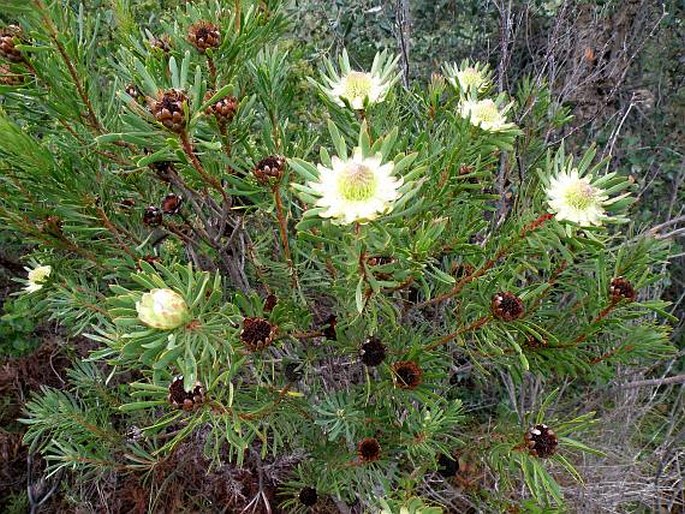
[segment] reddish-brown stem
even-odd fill
[[[489,315],[482,317],[468,325],[461,328],[454,332],[449,334],[430,344],[423,349],[426,351],[431,351],[453,340],[460,335],[469,332],[477,330],[489,322],[493,318]]]
[[[633,349],[630,345],[625,347],[619,346],[597,357],[593,358],[590,362],[592,364],[596,364],[611,357],[616,354],[625,349],[625,350],[629,351]]]
[[[107,230],[110,232],[117,242],[117,243],[123,251],[135,260],[137,259],[137,257],[124,242],[121,236],[120,231],[110,220],[105,212],[101,207],[97,207],[98,216]],[[130,233],[126,233],[127,237],[131,238],[133,237]]]
[[[217,85],[217,70],[214,61],[211,56],[207,55],[207,59],[210,76],[211,83],[214,89],[216,89]]]
[[[496,264],[498,260],[505,256],[513,245],[519,240],[525,238],[527,235],[541,227],[547,221],[554,217],[552,214],[545,213],[529,224],[523,227],[515,240],[498,250],[494,257],[490,259],[482,266],[470,274],[464,277],[449,291],[430,300],[417,304],[414,308],[421,308],[439,303],[454,297],[462,290],[465,285],[485,274]]]
[[[293,283],[295,287],[297,282],[294,266],[292,259],[287,232],[287,222],[283,207],[279,183],[273,187],[273,192],[276,209],[276,213],[279,225],[280,236],[284,254],[285,257],[290,270]]]
[[[67,68],[79,96],[86,107],[88,113],[87,117],[91,128],[100,133],[103,133],[103,128],[96,116],[92,105],[88,97],[85,93],[83,86],[80,81],[76,70],[64,47],[58,39],[58,32],[51,19],[46,13],[46,7],[41,0],[34,0],[34,3],[41,13],[41,16],[50,33],[51,38],[55,44],[59,53]]]
[[[225,191],[217,179],[208,174],[197,156],[189,139],[188,134],[185,130],[179,134],[179,135],[184,152],[191,162],[192,165],[204,180],[220,193],[225,203],[229,205],[229,198]]]

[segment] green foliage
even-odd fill
[[[277,2],[200,2],[153,13],[143,25],[138,5],[122,0],[102,12],[91,12],[73,2],[13,7],[28,37],[19,47],[26,59],[12,65],[26,76],[22,84],[3,86],[0,152],[0,219],[34,246],[31,257],[54,268],[48,284],[24,297],[35,313],[59,321],[70,335],[84,334],[98,345],[85,362],[75,362],[64,390],[45,388],[26,405],[27,445],[45,455],[51,475],[64,467],[75,471],[74,480],[102,479],[105,472],[150,472],[192,443],[200,446],[210,469],[257,462],[261,478],[265,461],[293,456],[283,505],[294,508],[297,491],[308,484],[324,496],[378,510],[433,514],[441,509],[417,498],[440,456],[476,452],[479,464],[498,475],[500,489],[473,494],[473,501],[526,506],[530,497],[542,508],[565,508],[556,469],[581,480],[574,466],[579,452],[594,452],[580,441],[594,414],[585,412],[551,412],[552,393],[538,409],[534,420],[506,401],[498,376],[515,389],[533,375],[551,390],[576,379],[597,382],[612,378],[620,364],[648,364],[670,355],[667,305],[651,297],[646,286],[658,283],[669,248],[663,241],[614,225],[585,226],[553,216],[548,190],[554,177],[576,169],[594,182],[582,183],[580,193],[601,189],[607,196],[606,215],[628,226],[631,183],[589,150],[575,158],[545,136],[570,122],[568,110],[554,101],[547,85],[524,79],[519,87],[491,98],[492,86],[463,92],[448,75],[400,89],[395,60],[387,52],[365,57],[363,69],[379,72],[384,94],[366,96],[361,109],[340,101],[335,82],[356,67],[342,54],[339,73],[323,61],[325,80],[299,59],[302,51],[281,40],[287,22]],[[171,290],[188,308],[182,322],[156,328],[141,316],[141,299],[156,289]],[[559,452],[545,462],[522,446],[527,428],[544,420],[560,435]],[[203,21],[215,23],[221,42],[207,50],[194,47],[187,35]],[[468,394],[450,380],[461,361],[489,390]],[[464,110],[465,101],[492,101],[495,108],[480,120]],[[378,363],[365,362],[362,345],[372,339],[383,344]],[[615,279],[627,280],[641,296],[613,291]],[[230,119],[216,115],[216,104],[235,100]],[[381,450],[370,458],[359,447],[371,437]],[[497,407],[475,412],[487,393]],[[358,215],[368,192],[374,203],[364,216]],[[172,307],[160,301],[155,314],[163,318]],[[516,300],[500,309],[498,298],[505,293]],[[170,192],[181,206],[167,209]],[[115,48],[97,43],[111,37]]]
[[[0,355],[11,357],[19,357],[28,354],[37,348],[40,343],[40,339],[36,337],[34,333],[36,326],[35,320],[27,316],[27,312],[25,299],[21,298],[15,299],[8,299],[4,302],[3,307],[4,314],[0,318]]]

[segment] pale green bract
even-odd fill
[[[148,326],[162,330],[172,330],[184,324],[188,318],[189,313],[187,305],[184,299],[177,293],[170,289],[153,289],[149,292],[143,294],[140,301],[136,302],[136,310],[140,321]]]

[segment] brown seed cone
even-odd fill
[[[170,182],[171,178],[176,172],[175,167],[173,162],[169,161],[158,161],[149,164],[148,166],[155,172],[159,179],[165,182]]]
[[[358,443],[358,454],[359,458],[362,462],[367,463],[379,460],[381,455],[381,447],[379,443],[375,438],[370,437],[362,440]]]
[[[221,41],[221,35],[219,27],[212,23],[207,21],[200,21],[190,26],[188,34],[188,40],[199,52],[204,53],[207,49],[220,47]]]
[[[54,215],[49,215],[45,220],[42,226],[42,231],[46,233],[55,237],[59,237],[63,236],[63,229],[64,223],[62,219],[58,216]]]
[[[499,292],[494,295],[492,299],[491,308],[493,315],[500,320],[508,322],[519,319],[525,314],[525,308],[521,298],[510,292]]]
[[[303,488],[300,492],[298,496],[300,503],[306,506],[310,507],[316,504],[318,500],[318,495],[316,489],[308,486]]]
[[[269,294],[264,301],[264,303],[263,308],[265,312],[271,312],[274,308],[278,302],[278,298],[277,296],[273,294]]]
[[[173,132],[180,133],[185,129],[186,125],[187,96],[183,91],[171,89],[161,93],[158,100],[153,103],[150,110],[155,119],[169,130]]]
[[[11,86],[15,86],[20,85],[24,83],[24,76],[20,74],[14,73],[11,70],[9,66],[2,64],[4,65],[0,65],[0,85]]]
[[[156,227],[162,224],[162,220],[163,216],[162,211],[158,207],[154,206],[149,206],[144,210],[142,221],[144,225],[151,227]]]
[[[201,382],[197,381],[190,391],[185,391],[183,384],[183,376],[179,375],[173,379],[168,389],[168,402],[175,408],[180,408],[187,411],[191,411],[199,406],[204,402],[205,398],[204,388]]]
[[[233,119],[236,113],[238,106],[238,101],[236,97],[230,95],[215,102],[205,109],[205,114],[215,116],[218,122],[223,123],[230,123]],[[204,100],[207,101],[216,93],[213,91],[208,91],[205,95]]]
[[[145,104],[145,96],[140,89],[136,84],[131,83],[126,86],[125,91],[133,100],[140,104]]]
[[[337,318],[335,314],[331,314],[325,320],[325,324],[322,330],[323,336],[330,340],[335,341],[337,340],[337,331],[336,333]]]
[[[624,299],[630,302],[635,301],[637,297],[637,293],[631,283],[623,277],[616,277],[611,280],[609,291],[612,299],[617,302]]]
[[[9,25],[0,31],[0,56],[11,62],[17,63],[24,62],[24,58],[20,51],[15,47],[22,42],[22,28],[16,25]]]
[[[170,40],[169,36],[165,34],[159,38],[153,37],[149,42],[152,49],[165,53],[169,53],[171,50]]]
[[[169,193],[164,198],[161,203],[161,209],[164,214],[169,215],[174,215],[179,213],[183,202],[183,198],[181,195],[177,195],[173,193]]]
[[[379,338],[372,337],[362,344],[360,350],[360,359],[364,365],[371,367],[379,366],[386,358],[386,348]]]
[[[541,458],[547,458],[552,456],[556,451],[558,444],[558,438],[554,431],[544,424],[536,424],[529,429],[524,436],[524,439],[527,447],[532,455]]]
[[[252,317],[246,317],[243,321],[243,327],[240,336],[241,342],[251,351],[257,351],[265,348],[270,345],[273,341],[277,332],[277,327],[264,318]]]
[[[410,361],[401,361],[393,364],[392,369],[395,386],[401,389],[405,389],[412,390],[417,388],[422,382],[422,370],[417,363]]]
[[[277,181],[282,178],[285,166],[285,159],[283,156],[273,155],[263,159],[257,163],[253,171],[254,175],[261,184],[267,184],[272,180]]]

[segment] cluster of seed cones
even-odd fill
[[[14,25],[9,25],[0,31],[0,56],[13,63],[19,63],[24,62],[24,57],[16,45],[22,42],[21,40],[23,32],[20,26]]]
[[[279,181],[283,175],[285,167],[285,157],[277,155],[272,155],[263,159],[257,163],[253,171],[255,178],[262,184],[267,184],[272,181]]]
[[[614,302],[617,302],[621,300],[626,300],[630,302],[637,300],[637,293],[633,286],[629,281],[622,277],[614,277],[610,283],[609,292],[611,297]]]
[[[497,292],[492,298],[491,309],[494,317],[500,320],[507,322],[513,321],[521,318],[525,313],[525,308],[521,299],[516,295],[510,292]]]
[[[174,408],[181,409],[188,411],[193,410],[205,402],[205,395],[204,388],[201,382],[197,381],[190,391],[185,391],[183,383],[183,376],[179,375],[174,378],[169,386],[167,399]]]
[[[246,317],[243,321],[243,327],[240,334],[240,341],[251,351],[259,351],[269,346],[273,341],[277,333],[277,326],[263,318],[257,317]]]
[[[555,454],[558,444],[558,438],[554,431],[544,424],[536,424],[527,431],[524,437],[527,447],[532,455],[541,458],[548,458]]]
[[[212,23],[207,21],[200,21],[190,26],[188,34],[188,40],[200,53],[205,53],[207,49],[216,48],[220,46],[221,42],[221,35],[219,27]]]
[[[150,111],[157,121],[169,130],[176,133],[180,133],[185,130],[187,123],[187,109],[188,99],[184,91],[172,89],[161,93],[158,99],[152,103]]]
[[[213,115],[220,124],[226,124],[231,122],[235,116],[238,106],[238,99],[235,97],[230,95],[213,103],[205,109],[205,114],[209,115]],[[214,96],[215,92],[213,91],[208,91],[204,98],[205,102],[210,100]]]
[[[163,220],[163,215],[174,215],[180,212],[183,202],[183,197],[174,193],[169,193],[161,200],[161,206],[159,207],[152,205],[146,208],[143,214],[143,224],[150,227],[156,227],[162,224]]]

